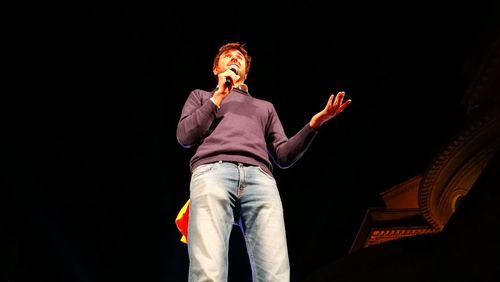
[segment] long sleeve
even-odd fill
[[[317,134],[317,132],[315,131],[306,124],[302,129],[285,143],[277,148],[276,152],[270,153],[270,154],[277,166],[281,168],[287,168],[291,166],[300,159],[307,150]]]
[[[182,110],[180,119],[178,123],[176,134],[177,139],[180,144],[185,147],[191,147],[201,141],[209,132],[212,124],[216,117],[217,109],[216,105],[207,99],[207,95],[200,91],[195,90],[190,93],[187,99]]]
[[[304,153],[305,153],[317,134],[318,133],[307,124],[299,130],[296,134],[289,138],[285,135],[282,125],[277,114],[273,109],[273,113],[269,122],[268,133],[268,151],[274,162],[277,166],[284,169],[291,166],[302,157]]]

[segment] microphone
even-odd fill
[[[235,65],[231,65],[230,68],[230,70],[236,74],[237,76],[238,74],[238,67]],[[226,86],[229,86],[233,84],[233,82],[231,78],[230,77],[226,77],[226,83],[225,81]]]

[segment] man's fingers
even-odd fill
[[[339,108],[338,112],[342,112],[351,102],[350,98],[349,100],[346,101],[342,104],[341,105]]]

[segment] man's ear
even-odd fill
[[[216,77],[218,73],[216,67],[213,67],[213,73]]]

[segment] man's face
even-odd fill
[[[236,67],[238,71],[238,75],[240,75],[240,81],[244,81],[246,77],[246,61],[244,55],[239,51],[235,49],[230,49],[220,55],[217,66],[214,69],[214,74],[222,72],[226,70],[232,66]]]

